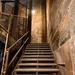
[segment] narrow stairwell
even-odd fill
[[[55,61],[52,51],[51,51],[49,46],[46,42],[46,44],[42,43],[43,44],[29,44],[21,57],[17,65],[17,66],[14,71],[14,75],[60,75],[59,70]]]

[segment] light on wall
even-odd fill
[[[32,10],[32,14],[35,14],[37,12],[34,10]]]

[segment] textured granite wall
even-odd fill
[[[48,34],[47,35],[47,39],[50,44],[51,48],[53,51],[53,52],[58,64],[65,64],[65,68],[64,66],[59,66],[61,71],[62,75],[75,75],[75,0],[47,0],[47,30]]]
[[[32,24],[31,37],[31,42],[34,43],[41,43],[42,41],[42,9],[41,0],[33,0],[32,9],[35,10],[35,14],[32,14]]]

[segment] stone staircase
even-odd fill
[[[47,44],[44,43],[40,44],[31,43],[33,44],[28,44],[27,48],[26,49],[20,59],[17,65],[17,66],[14,71],[14,75],[60,75],[60,73],[54,58],[52,51],[50,49],[49,44],[45,43]]]

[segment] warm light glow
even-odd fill
[[[32,14],[35,14],[37,12],[34,10],[32,10]]]

